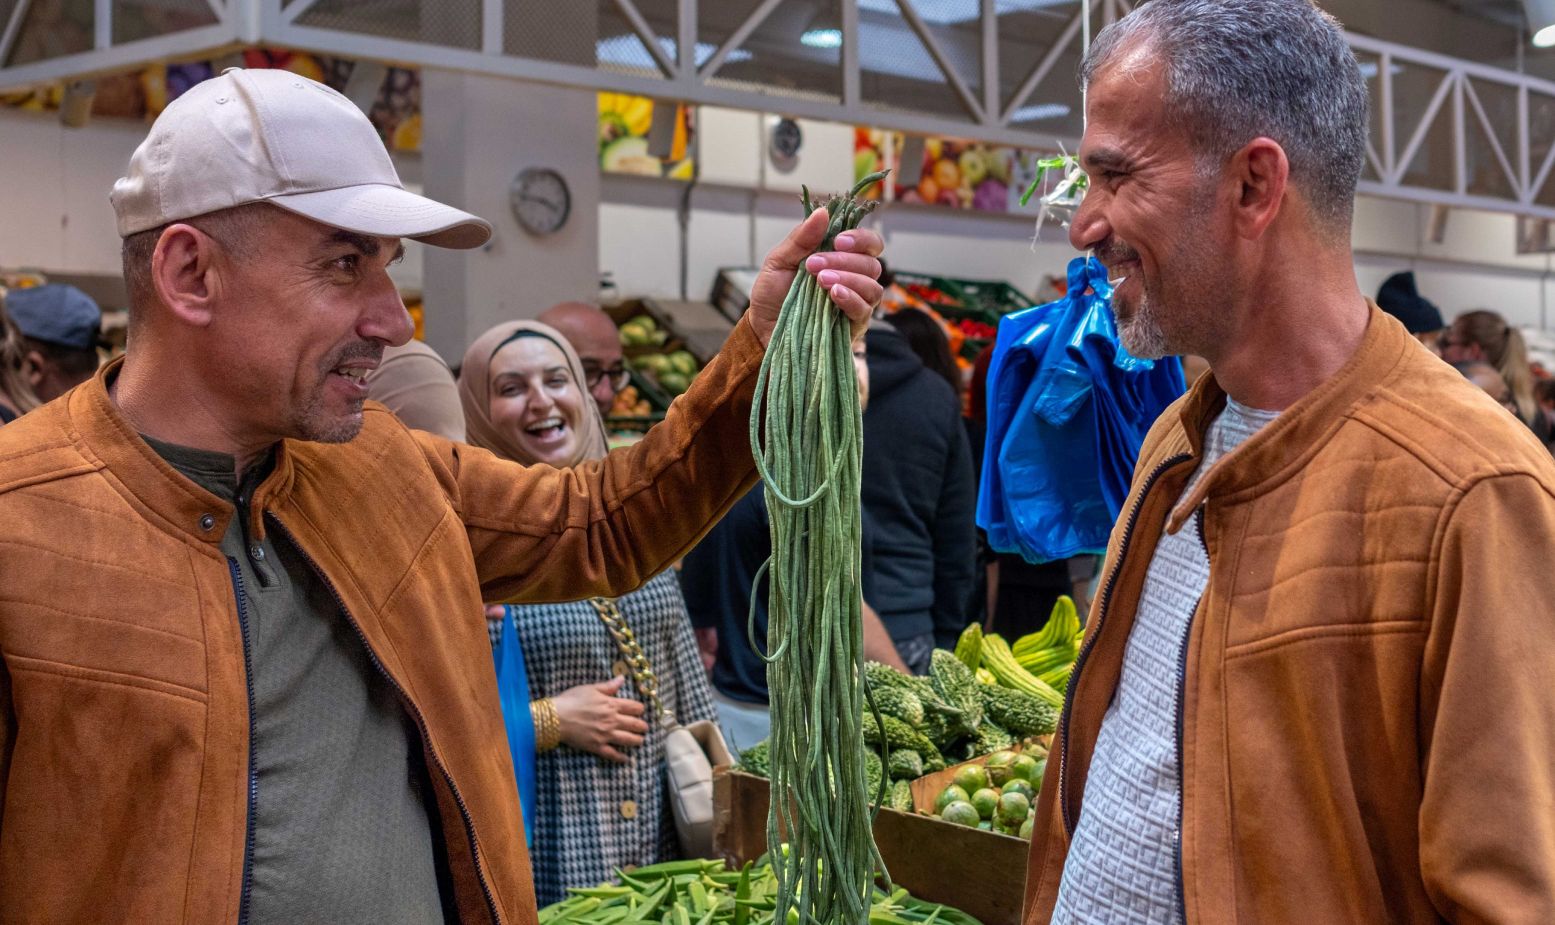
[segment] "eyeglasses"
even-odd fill
[[[624,389],[630,380],[630,371],[623,366],[618,366],[608,369],[604,369],[594,364],[584,363],[584,370],[585,382],[588,389],[592,390],[603,380],[608,379],[613,392],[619,392]]]

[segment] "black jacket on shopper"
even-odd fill
[[[961,401],[944,379],[924,367],[903,336],[893,329],[876,327],[867,333],[870,398],[864,417],[862,503],[874,526],[874,597],[870,600],[895,641],[933,633],[940,647],[952,647],[967,621],[966,608],[974,577],[976,492],[969,445],[961,418]]]

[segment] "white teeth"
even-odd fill
[[[368,373],[368,370],[361,368],[340,368],[335,370],[337,374],[358,384],[363,384]]]
[[[1125,275],[1114,279],[1109,279],[1108,281],[1111,286],[1115,287],[1126,281],[1129,277]]]
[[[527,432],[537,433],[554,428],[562,427],[565,423],[558,417],[552,417],[526,428]]]

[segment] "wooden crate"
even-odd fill
[[[953,906],[989,925],[1019,925],[1029,847],[1025,840],[947,823],[933,817],[881,809],[874,826],[875,840],[894,883],[921,899]],[[715,775],[715,851],[736,867],[767,852],[766,829],[770,792],[766,779],[721,768]]]

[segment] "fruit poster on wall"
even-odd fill
[[[916,186],[895,184],[895,200],[990,212],[1010,212],[1011,166],[1015,149],[959,139],[930,138],[925,140],[921,173]]]
[[[96,78],[91,113],[96,118],[119,118],[151,121],[188,89],[218,74],[218,69],[236,61],[196,61],[167,64],[157,63],[137,70]],[[389,66],[369,111],[369,118],[391,151],[419,151],[421,146],[421,119],[419,70]],[[357,63],[349,59],[266,48],[251,48],[241,51],[242,67],[283,69],[325,84],[338,91],[346,86]],[[53,111],[59,109],[64,97],[64,82],[56,82],[0,96],[0,105],[28,111]]]
[[[604,172],[687,180],[693,179],[694,165],[690,152],[693,124],[692,109],[684,104],[657,102],[650,98],[625,94],[603,92],[598,95],[598,129],[600,166]],[[649,150],[656,107],[670,107],[673,111],[673,128],[668,157],[659,157]]]
[[[874,128],[856,127],[854,135],[854,179],[855,183],[872,173],[885,169],[893,165],[893,152],[900,147],[902,135]],[[861,194],[861,198],[876,200],[883,199],[885,194],[885,181],[875,183]]]

